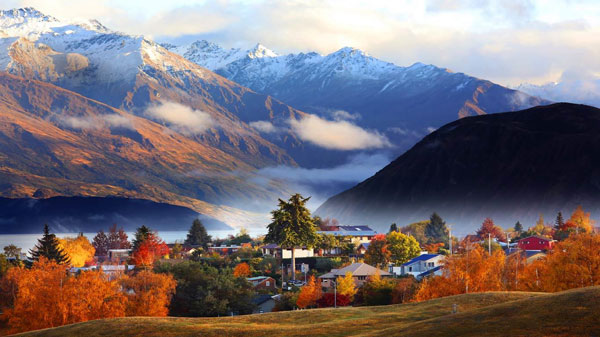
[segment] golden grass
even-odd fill
[[[25,333],[29,336],[121,336],[126,335],[165,336],[355,336],[543,336],[600,335],[600,287],[593,287],[552,294],[513,292],[496,292],[460,295],[418,303],[386,306],[311,310],[216,318],[178,318],[172,317],[160,318],[138,317],[99,320]],[[452,314],[452,304],[457,304],[459,313]]]

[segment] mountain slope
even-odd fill
[[[146,118],[169,125],[174,124],[173,120],[184,123],[189,121],[181,119],[194,114],[204,114],[210,117],[210,123],[206,123],[201,129],[185,134],[189,139],[218,148],[257,167],[280,164],[295,165],[294,160],[281,148],[266,140],[247,124],[253,120],[298,118],[302,113],[268,96],[256,93],[195,64],[141,36],[132,36],[112,31],[95,21],[83,22],[63,22],[39,12],[32,8],[0,11],[0,69],[19,76],[45,81]],[[280,143],[285,146],[301,146],[301,142],[291,134]],[[151,108],[164,108],[159,117],[152,114]]]
[[[254,167],[214,147],[200,143],[172,131],[164,126],[44,82],[28,80],[0,72],[0,195],[15,198],[35,197],[42,198],[60,195],[71,196],[117,196],[139,198],[186,206],[230,224],[250,224],[257,221],[257,216],[223,206],[216,206],[210,204],[250,203],[260,200],[273,200],[282,188],[277,186],[263,187],[252,182]]]
[[[195,62],[256,91],[271,95],[295,107],[330,119],[340,115],[337,110],[347,111],[351,120],[362,127],[376,130],[390,138],[396,147],[395,152],[400,154],[432,129],[462,117],[522,109],[550,102],[484,80],[431,65],[416,63],[409,67],[401,67],[375,58],[357,49],[347,47],[325,56],[313,52],[284,55],[278,55],[259,44],[250,50],[244,51],[237,49],[226,50],[213,43],[199,41],[188,46],[166,46],[172,50]]]
[[[558,211],[569,212],[579,204],[594,215],[599,213],[600,189],[600,110],[589,106],[560,103],[521,111],[465,118],[446,125],[426,137],[412,148],[373,176],[354,187],[329,199],[315,212],[323,217],[332,216],[345,223],[374,224],[383,230],[393,222],[405,224],[411,221],[426,219],[434,210],[453,225],[457,234],[465,234],[479,226],[485,217],[492,217],[500,226],[511,226],[518,220],[526,225],[534,223],[541,212],[550,220]]]

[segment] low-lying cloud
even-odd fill
[[[72,129],[87,130],[100,129],[105,127],[114,128],[121,128],[134,129],[133,123],[131,119],[125,116],[118,114],[105,114],[107,115],[85,116],[74,116],[54,115],[52,118],[62,125]]]
[[[267,121],[254,121],[256,122],[251,122],[250,121],[249,126],[262,133],[275,133],[279,131],[277,127],[274,126],[271,122]]]
[[[383,148],[390,147],[391,144],[385,135],[380,134],[379,132],[366,130],[348,121],[344,120],[332,121],[321,118],[315,115],[309,115],[299,120],[290,120],[290,124],[292,131],[298,135],[303,140],[327,149],[344,150],[357,150]]]
[[[167,124],[170,129],[185,135],[195,135],[204,133],[208,129],[214,126],[214,122],[212,118],[208,113],[198,110],[193,109],[187,106],[174,102],[164,102],[160,104],[152,106],[146,110],[146,115],[153,119]]]

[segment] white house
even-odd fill
[[[287,259],[291,259],[292,251],[291,249],[283,249],[276,244],[269,244],[261,247],[263,255],[268,255],[280,258]],[[314,250],[306,247],[298,247],[294,249],[295,257],[296,258],[314,257]]]
[[[396,276],[407,275],[412,275],[416,278],[419,279],[425,276],[433,274],[436,275],[441,275],[441,264],[444,256],[439,254],[434,254],[422,253],[422,254],[405,263],[400,266],[390,266],[390,272]]]

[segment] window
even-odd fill
[[[413,266],[409,267],[409,272],[412,272],[412,267]]]
[[[267,280],[266,282],[266,286],[269,287],[270,285],[270,281]]]

